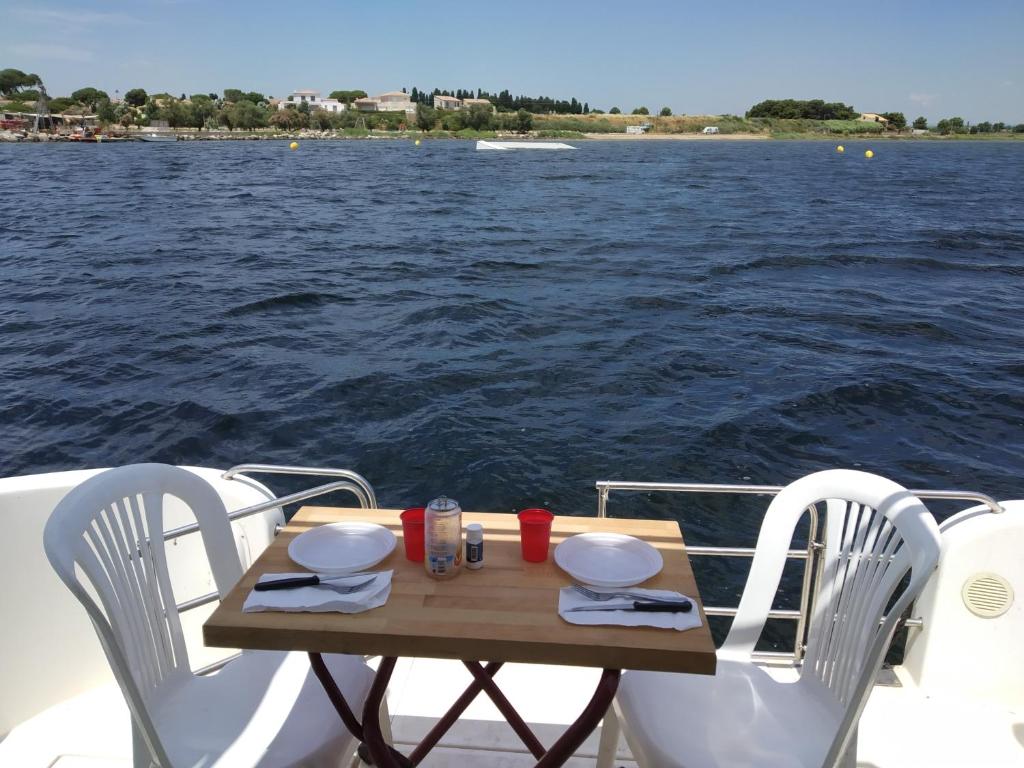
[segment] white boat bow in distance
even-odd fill
[[[479,140],[476,144],[476,150],[519,150],[523,149],[532,150],[572,150],[577,148],[570,145],[559,142],[548,142],[528,141],[506,142]]]

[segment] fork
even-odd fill
[[[596,601],[607,601],[616,598],[622,598],[634,600],[667,603],[676,603],[680,598],[669,598],[657,597],[638,593],[625,591],[617,592],[597,592],[584,586],[577,584],[573,584],[572,589],[586,598]]]

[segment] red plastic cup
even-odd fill
[[[554,516],[550,511],[543,509],[529,509],[521,511],[519,515],[522,555],[523,559],[529,562],[543,562],[547,559],[549,547],[552,521]]]
[[[403,528],[403,535],[406,558],[414,562],[423,562],[425,558],[425,545],[424,522],[425,508],[411,508],[403,511],[400,516]]]

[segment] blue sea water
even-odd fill
[[[294,153],[282,142],[0,146],[0,476],[151,460],[222,467],[250,461],[352,467],[375,484],[382,504],[408,507],[447,492],[469,509],[509,510],[542,504],[559,513],[594,514],[597,479],[783,483],[823,467],[861,467],[914,487],[966,487],[1004,498],[1024,496],[1024,151],[1022,143],[880,142],[870,162],[855,143],[842,156],[822,142],[580,142],[577,152],[478,153],[470,142],[306,142]],[[685,518],[690,542],[751,544],[763,503],[624,494],[612,497],[612,513]]]

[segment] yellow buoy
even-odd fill
[[[871,149],[865,151],[865,157],[870,159],[875,155]]]
[[[418,139],[416,139],[414,143],[416,145],[414,146],[419,146],[421,143],[422,142]]]
[[[291,142],[289,146],[292,151],[297,150],[299,146],[297,142],[293,141],[294,142]]]
[[[835,150],[839,153],[844,153],[845,149],[843,145],[838,145]]]

